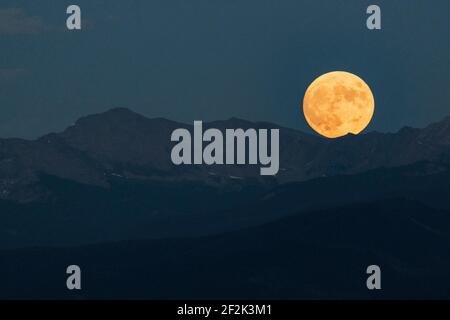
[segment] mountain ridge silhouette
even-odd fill
[[[258,168],[248,165],[176,166],[171,163],[170,152],[173,145],[170,141],[171,132],[178,128],[192,129],[191,125],[160,118],[149,119],[126,108],[116,108],[105,112],[80,118],[71,126],[59,133],[50,133],[35,140],[13,139],[0,139],[0,199],[22,202],[32,202],[46,197],[47,193],[39,184],[40,174],[51,175],[89,185],[110,187],[111,176],[131,179],[172,182],[195,181],[218,187],[237,184],[233,177],[242,178],[242,183],[261,184],[270,186],[297,181],[304,181],[318,177],[357,173],[381,167],[392,167],[406,165],[425,160],[432,161],[450,159],[450,117],[421,129],[404,128],[395,133],[384,133],[372,132],[360,135],[351,135],[338,139],[330,140],[266,122],[252,122],[236,118],[204,123],[204,127],[231,128],[280,128],[280,171],[276,177],[260,177]]]

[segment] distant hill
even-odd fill
[[[375,169],[356,174],[325,177],[270,187],[255,185],[238,185],[220,188],[193,181],[173,183],[117,178],[110,178],[110,188],[83,184],[51,176],[41,176],[40,185],[52,195],[45,201],[22,204],[10,201],[0,201],[0,248],[12,248],[32,246],[62,246],[135,239],[203,236],[241,229],[277,220],[285,216],[318,210],[330,210],[337,207],[394,198],[402,198],[422,203],[428,208],[450,210],[450,164],[431,162],[420,162],[407,166]]]

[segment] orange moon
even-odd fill
[[[336,138],[344,136],[350,133],[354,134],[358,134],[365,129],[370,122],[374,113],[375,104],[374,97],[368,85],[359,77],[351,73],[340,71],[334,71],[323,75],[314,80],[307,89],[303,101],[303,110],[306,120],[313,130],[322,135],[328,138]]]

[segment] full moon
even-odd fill
[[[306,120],[313,130],[322,135],[328,138],[336,138],[344,136],[350,133],[354,134],[358,134],[367,127],[371,120],[374,113],[375,104],[373,95],[368,85],[359,77],[351,73],[340,71],[334,71],[323,75],[314,80],[307,89],[303,101],[303,110]]]

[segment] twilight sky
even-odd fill
[[[309,83],[322,73],[335,70],[349,71],[362,77],[372,89],[376,102],[375,117],[367,130],[394,131],[405,125],[421,127],[450,114],[450,1],[446,0],[211,0],[38,0],[2,0],[0,4],[0,138],[13,136],[32,138],[51,131],[60,131],[83,115],[104,111],[113,107],[126,107],[150,117],[164,117],[185,122],[222,119],[233,117],[269,121],[311,132],[300,110],[303,95]],[[65,30],[66,9],[71,4],[81,5],[84,30],[76,32]],[[366,30],[366,7],[377,3],[382,9],[382,31]]]

